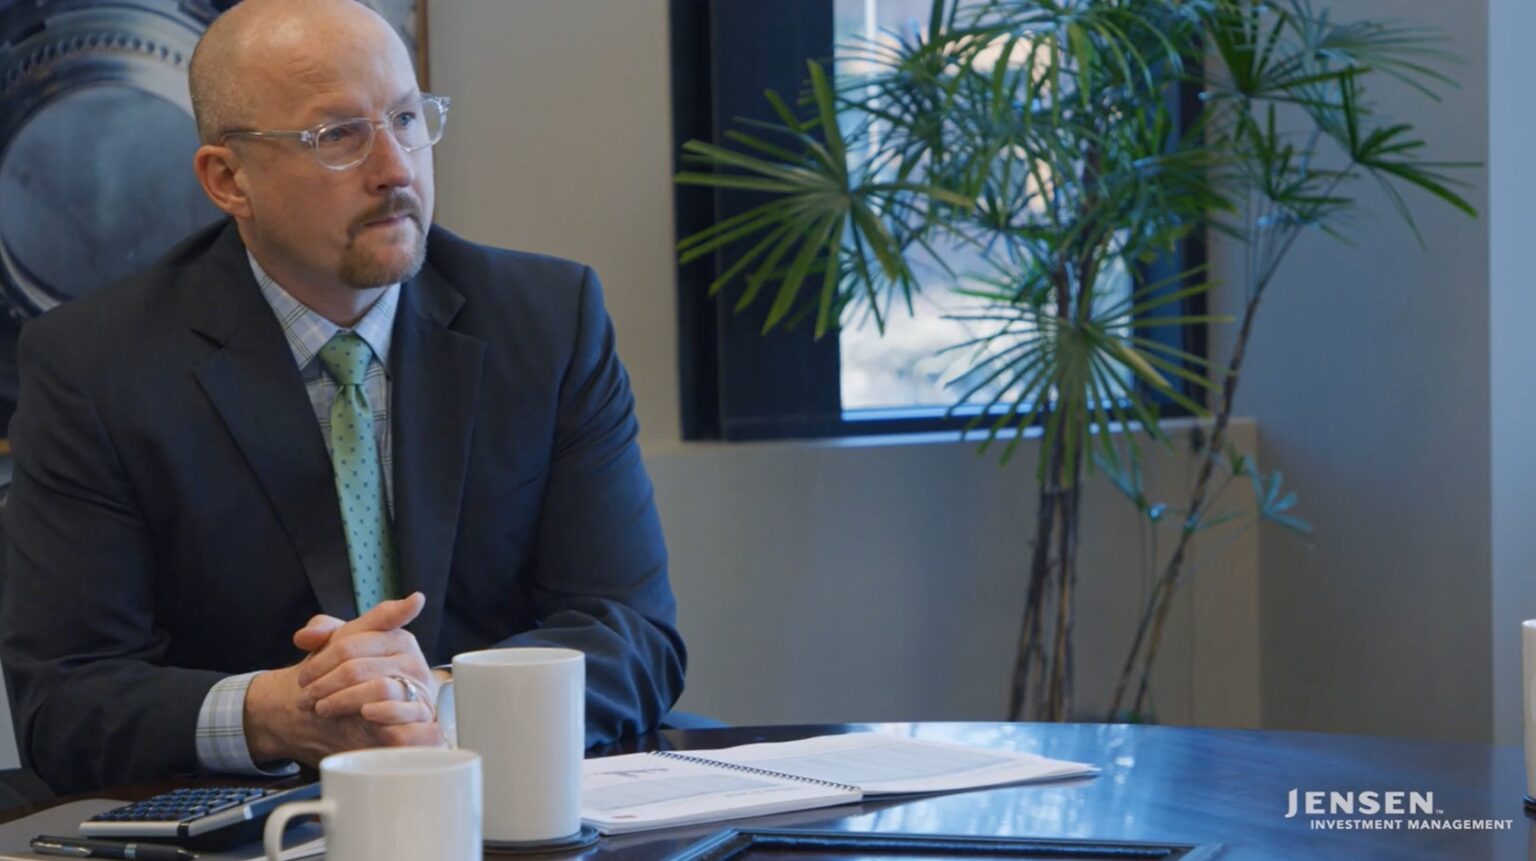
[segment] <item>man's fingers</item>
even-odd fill
[[[346,623],[338,632],[343,636],[364,631],[386,631],[400,628],[412,621],[419,615],[425,604],[425,595],[420,592],[414,592],[410,595],[396,600],[383,601],[358,618]]]
[[[401,628],[415,619],[424,607],[426,598],[422,592],[414,592],[405,598],[382,602],[363,615],[349,622],[324,614],[314,616],[294,635],[293,640],[297,647],[308,652],[314,652],[320,649],[332,638],[350,636],[357,633],[372,631],[379,632]]]
[[[320,614],[310,619],[303,628],[299,629],[293,636],[294,645],[304,651],[313,653],[323,647],[333,633],[344,625],[343,620],[331,616]]]
[[[374,724],[389,726],[428,722],[435,717],[430,706],[422,701],[409,702],[393,700],[368,702],[359,709],[360,716]]]
[[[366,705],[377,702],[398,702],[405,703],[408,698],[405,685],[393,676],[407,674],[392,664],[386,666],[381,663],[368,670],[380,674],[344,688],[324,697],[317,698],[313,709],[317,715],[324,718],[331,718],[359,714]],[[376,662],[382,662],[388,659],[367,659]]]
[[[391,651],[352,658],[330,670],[302,687],[303,696],[317,703],[345,689],[376,679],[385,679],[392,675],[402,675],[413,679],[432,690],[435,680],[419,654],[402,654]]]
[[[349,662],[362,658],[396,656],[413,659],[424,665],[424,660],[413,635],[403,629],[384,632],[363,632],[347,637],[333,636],[324,648],[306,658],[300,665],[298,684],[307,688]],[[316,700],[339,688],[334,687],[316,693]],[[342,678],[343,686],[363,680]]]

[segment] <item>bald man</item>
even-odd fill
[[[638,452],[633,401],[595,274],[575,262],[473,245],[434,225],[433,147],[443,132],[449,101],[419,93],[406,49],[381,18],[352,0],[245,0],[210,26],[191,63],[191,91],[202,143],[194,167],[205,192],[229,219],[191,237],[154,268],[31,322],[20,337],[20,400],[11,428],[16,477],[5,512],[9,571],[0,612],[0,645],[23,759],[58,791],[76,791],[199,770],[279,774],[337,751],[366,746],[442,743],[430,702],[454,653],[520,644],[577,648],[587,654],[589,744],[653,728],[680,693],[685,665],[653,494]]]

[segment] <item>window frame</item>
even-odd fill
[[[840,340],[836,330],[817,342],[809,325],[781,326],[766,335],[761,332],[769,302],[736,313],[728,296],[708,297],[707,287],[740,250],[729,248],[677,268],[679,380],[683,439],[741,441],[962,431],[981,408],[924,408],[846,411],[842,408]],[[802,91],[807,57],[829,63],[833,53],[833,0],[669,0],[671,43],[674,173],[683,169],[681,143],[696,139],[720,143],[739,118],[776,121],[763,91],[791,94]],[[764,200],[757,193],[674,184],[676,238],[686,237]],[[1198,233],[1147,267],[1150,280],[1166,279],[1207,262],[1204,233]],[[1172,325],[1147,329],[1145,335],[1202,358],[1208,357],[1208,334],[1205,325]],[[1185,85],[1171,89],[1169,99],[1182,127],[1199,111],[1199,88]],[[1204,316],[1207,297],[1199,294],[1159,308],[1156,316]],[[1187,410],[1138,382],[1144,396],[1166,417],[1188,415]],[[1180,380],[1183,395],[1203,404],[1205,390]]]

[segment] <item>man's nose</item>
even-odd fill
[[[373,187],[380,190],[401,187],[408,187],[415,182],[415,169],[410,156],[391,132],[376,129],[372,149],[367,162]]]

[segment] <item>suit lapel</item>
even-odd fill
[[[192,316],[193,329],[220,346],[194,367],[194,374],[241,451],[296,550],[323,612],[346,620],[357,613],[330,462],[301,375],[274,314],[261,295],[235,228],[231,223],[204,260],[205,275]]]
[[[401,586],[406,593],[420,589],[427,599],[422,615],[409,626],[430,661],[447,659],[436,654],[448,577],[455,542],[481,380],[485,341],[447,328],[465,300],[429,266],[403,288],[393,334],[390,363],[393,391],[391,407],[395,457],[395,536],[401,562]]]
[[[260,294],[237,233],[231,223],[202,262],[204,281],[191,314],[192,328],[219,347],[192,370],[252,470],[299,555],[323,613],[347,619],[357,614],[330,462],[303,381],[276,318]],[[401,585],[406,593],[421,590],[428,600],[421,616],[409,626],[430,658],[436,649],[479,396],[485,342],[448,328],[465,300],[429,266],[403,287],[393,331],[390,362],[395,483],[395,535],[401,566]]]

